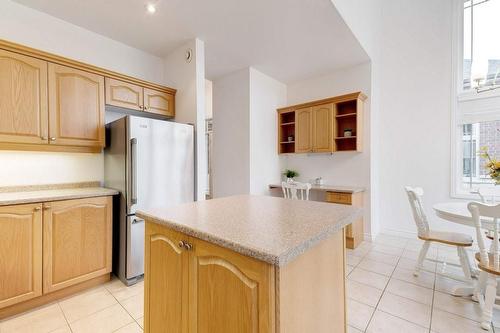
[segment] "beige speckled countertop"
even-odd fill
[[[73,199],[114,195],[118,193],[116,190],[109,189],[101,187],[78,187],[76,188],[59,188],[38,190],[26,191],[22,191],[0,192],[0,206],[20,204],[43,202]]]
[[[222,246],[248,256],[279,266],[283,266],[315,245],[354,221],[362,215],[362,209],[346,205],[309,201],[289,200],[275,197],[243,195],[184,204],[169,208],[155,208],[136,212],[136,215],[156,223],[165,225],[172,229],[203,240]]]
[[[338,192],[347,193],[353,193],[364,192],[366,188],[360,187],[341,186],[331,185],[326,184],[324,185],[318,185],[312,184],[311,190],[324,191]],[[276,188],[280,188],[281,190],[282,185],[280,184],[270,184],[269,187],[271,189]]]

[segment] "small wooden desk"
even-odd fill
[[[353,206],[361,208],[363,207],[363,194],[365,189],[361,187],[335,186],[334,185],[312,185],[311,191],[316,192],[316,195],[312,196],[312,200],[321,201],[326,201],[326,202]],[[346,227],[346,247],[350,249],[355,249],[364,239],[364,219],[361,217],[350,225]],[[279,189],[279,196],[281,196],[281,184],[270,184],[269,187],[271,190],[275,190]],[[278,197],[278,193],[272,193],[274,194]]]

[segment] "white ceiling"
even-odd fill
[[[164,56],[188,40],[197,37],[205,42],[206,64],[206,76],[211,80],[244,67],[251,66],[283,82],[288,83],[334,70],[358,64],[367,61],[368,57],[340,16],[330,0],[156,0],[157,12],[153,15],[147,14],[145,8],[146,0],[14,0],[25,5],[158,56]]]

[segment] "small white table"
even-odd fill
[[[475,227],[470,213],[467,206],[470,201],[461,201],[457,202],[453,202],[439,203],[434,205],[433,208],[435,211],[437,216],[443,219],[460,224],[472,227]],[[488,218],[482,218],[482,227],[488,230],[493,230],[492,220]]]
[[[467,207],[467,206],[470,201],[461,201],[457,202],[453,202],[439,203],[434,205],[433,208],[435,211],[437,216],[445,220],[464,225],[469,226],[475,228],[474,223],[471,215]],[[453,294],[457,296],[467,296],[472,295],[474,290],[474,286],[467,287],[462,286],[454,288]],[[487,218],[483,218],[481,222],[483,227],[488,230],[493,230],[492,220]]]

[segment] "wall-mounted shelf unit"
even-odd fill
[[[295,153],[295,112],[293,111],[291,112],[286,112],[278,113],[279,118],[278,139],[278,150],[283,153]]]
[[[362,151],[362,138],[363,108],[366,97],[362,92],[348,94],[286,107],[278,109],[278,154],[301,153],[318,153],[344,151]]]

